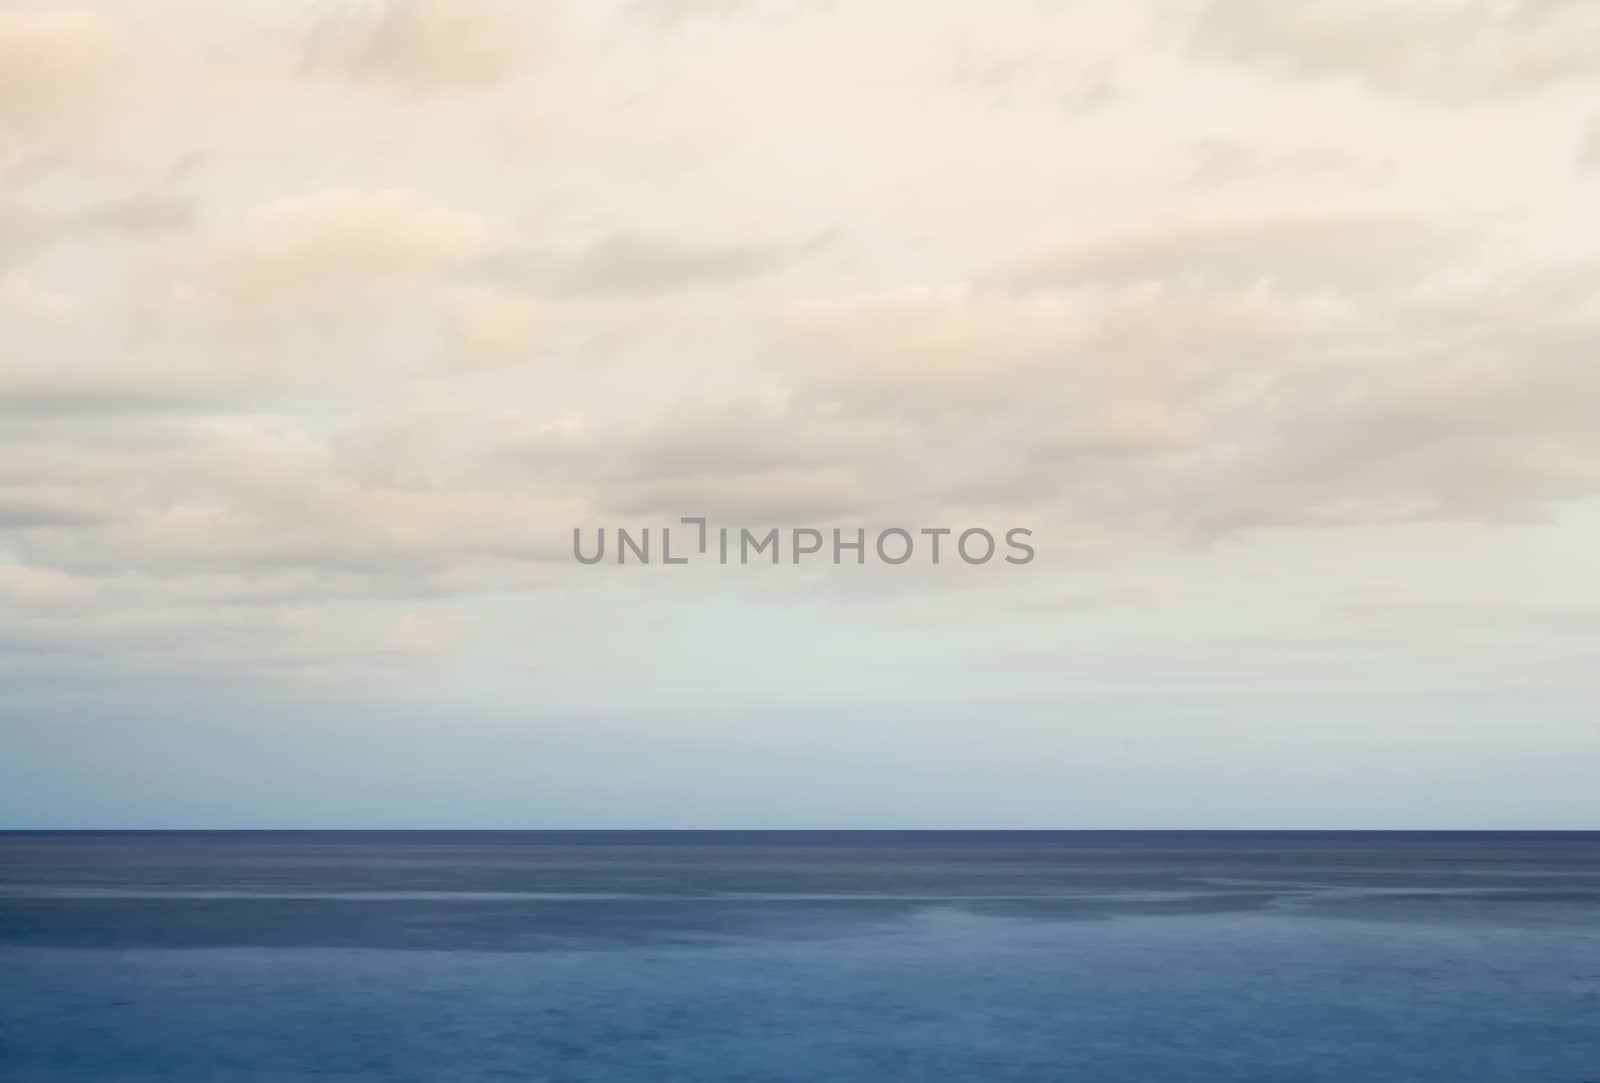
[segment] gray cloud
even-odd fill
[[[74,371],[42,366],[16,367],[15,371],[0,373],[0,419],[25,419],[122,416],[139,413],[178,414],[215,404],[221,400],[217,388],[208,388],[199,382],[162,378],[150,372],[136,378],[123,371],[108,369]]]
[[[0,486],[0,529],[14,529],[28,527],[69,527],[94,525],[107,520],[107,510],[102,506],[95,491],[55,485]]]

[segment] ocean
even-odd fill
[[[1082,1081],[1086,1083],[1597,1083],[1600,1079],[1600,833],[539,832],[0,833],[0,1080],[10,1083],[201,1081],[768,1081]]]

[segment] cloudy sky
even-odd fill
[[[361,826],[1592,827],[1600,814],[1600,6],[1587,0],[771,0],[278,0],[26,1],[0,3],[0,826]],[[736,526],[1031,528],[1031,564],[580,566],[571,530],[665,525],[692,514]]]

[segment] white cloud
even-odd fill
[[[1035,257],[987,279],[994,287],[1022,293],[1078,286],[1162,281],[1231,287],[1263,286],[1285,290],[1353,292],[1414,285],[1421,276],[1450,269],[1449,258],[1459,253],[1461,239],[1420,217],[1405,213],[1355,212],[1207,221],[1176,225]]]
[[[1587,4],[1207,4],[1192,21],[1180,5],[890,4],[535,5],[389,1],[319,7],[309,29],[298,13],[176,2],[141,22],[114,5],[0,17],[0,194],[0,590],[108,610],[85,637],[129,653],[146,632],[162,642],[140,664],[181,666],[185,637],[206,638],[208,606],[226,607],[214,654],[274,671],[372,652],[483,650],[438,609],[570,579],[571,527],[697,513],[755,522],[1027,520],[1074,566],[1251,530],[1539,520],[1600,496],[1588,358],[1595,345],[1593,174],[1573,170],[1573,139],[1590,107],[1564,96],[1597,71]],[[40,642],[71,644],[60,612],[28,625]],[[940,588],[907,575],[880,596]],[[257,634],[235,609],[275,614]],[[806,583],[830,599],[856,587]],[[1101,597],[1092,583],[1051,597]]]
[[[1600,11],[1581,0],[1303,0],[1291,4],[1266,0],[1211,0],[1198,24],[1195,41],[1205,54],[1230,62],[1258,65],[1270,71],[1312,78],[1348,78],[1364,82],[1379,90],[1442,102],[1464,102],[1535,91],[1557,84],[1593,81],[1600,72]]]
[[[465,366],[492,365],[526,358],[537,339],[540,321],[540,310],[536,301],[516,293],[485,286],[458,287],[450,294],[451,320],[456,339],[457,359]]]
[[[344,287],[357,287],[369,280],[418,274],[461,263],[482,252],[488,243],[488,228],[478,217],[438,207],[409,192],[337,190],[297,199],[275,201],[250,210],[221,236],[216,245],[219,269],[242,293],[267,295],[286,290],[328,288],[330,279]]]
[[[1579,146],[1577,160],[1580,169],[1593,170],[1600,169],[1600,114],[1589,117],[1583,129]]]
[[[97,585],[94,581],[66,574],[50,569],[42,569],[13,564],[0,564],[0,594],[10,605],[51,607],[80,605],[93,600],[98,595]]]
[[[31,276],[22,272],[0,273],[0,309],[35,319],[46,320],[59,320],[71,311],[71,302],[63,295],[39,286]]]
[[[549,27],[544,5],[525,5],[503,0],[381,0],[368,4],[337,3],[313,28],[306,39],[306,62],[313,68],[330,68],[357,77],[423,90],[489,86],[513,77],[537,59]]]
[[[692,289],[724,287],[774,272],[815,250],[816,244],[741,243],[723,244],[693,243],[620,231],[599,239],[568,255],[539,252],[498,252],[484,259],[476,270],[490,279],[524,283],[539,293],[565,297],[646,295]]]
[[[85,90],[103,71],[110,54],[113,36],[105,20],[87,12],[54,12],[0,11],[0,123],[24,126],[40,111],[59,107],[71,96]]]

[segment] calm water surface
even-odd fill
[[[1350,1081],[1600,1083],[1600,834],[722,833],[160,833],[148,834],[0,834],[0,1081],[491,1080],[1081,1080],[1087,1083]]]

